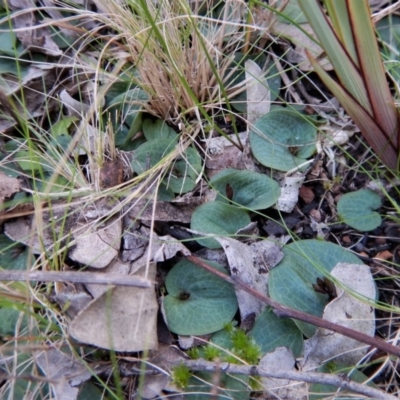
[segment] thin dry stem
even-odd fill
[[[304,372],[287,370],[278,370],[275,368],[261,368],[257,366],[245,365],[237,365],[224,362],[219,364],[202,360],[181,360],[176,362],[176,365],[183,364],[193,371],[200,371],[215,372],[219,369],[225,373],[240,374],[254,376],[282,379],[287,379],[301,382],[316,383],[335,386],[339,388],[368,396],[369,398],[387,400],[393,400],[398,398],[394,396],[372,387],[349,380],[347,377],[342,377],[337,375],[311,372],[309,371]]]

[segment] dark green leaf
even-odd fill
[[[164,309],[169,329],[174,332],[181,335],[202,335],[218,331],[231,321],[237,310],[238,306],[235,291],[232,285],[222,280],[211,273],[204,270],[187,260],[183,259],[171,269],[167,276],[165,284],[168,294],[164,299]],[[214,263],[207,262],[217,269],[226,273],[224,268]]]
[[[197,208],[192,215],[191,222],[191,229],[199,232],[217,235],[218,236],[232,236],[239,230],[249,225],[251,221],[248,213],[244,210],[237,207],[216,201],[212,201],[204,204]],[[206,238],[204,239],[196,239],[202,245],[209,248],[220,248],[221,246],[214,238]]]

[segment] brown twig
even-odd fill
[[[55,282],[69,282],[74,283],[114,285],[131,286],[142,288],[150,288],[153,283],[149,280],[139,276],[127,275],[120,275],[104,273],[69,271],[57,272],[59,271],[27,271],[5,270],[0,272],[0,281],[32,281]]]
[[[273,300],[267,296],[246,285],[242,282],[215,269],[202,260],[195,256],[187,256],[187,259],[197,265],[211,273],[230,283],[272,307],[275,313],[280,317],[287,317],[296,319],[326,329],[333,331],[371,346],[392,355],[400,357],[400,348],[392,345],[378,338],[371,337],[355,330],[337,324],[324,319],[289,308]]]
[[[224,373],[229,373],[272,378],[283,379],[287,379],[301,382],[316,383],[335,386],[335,387],[368,396],[368,398],[387,400],[393,400],[398,398],[370,386],[352,381],[347,378],[332,374],[309,372],[303,372],[287,370],[277,370],[273,368],[261,368],[257,366],[232,364],[224,362],[220,363],[210,362],[202,360],[181,360],[175,364],[183,364],[193,371],[200,371],[215,372],[219,370]]]

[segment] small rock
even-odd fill
[[[305,204],[309,204],[314,200],[315,196],[315,195],[312,189],[304,185],[300,187],[299,193],[299,197],[303,200]]]
[[[393,255],[390,251],[386,250],[378,253],[378,254],[373,258],[387,261],[391,259],[392,259]]]

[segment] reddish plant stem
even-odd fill
[[[186,258],[193,263],[244,291],[270,306],[273,308],[275,313],[280,317],[288,317],[309,323],[319,327],[333,331],[371,346],[392,355],[399,357],[400,355],[400,348],[392,345],[379,338],[375,338],[354,330],[306,313],[289,308],[275,301],[238,280],[233,278],[214,268],[196,256],[191,255]]]

